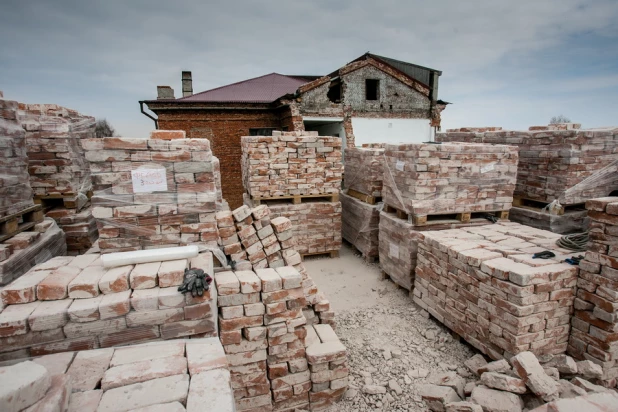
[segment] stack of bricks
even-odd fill
[[[65,234],[68,254],[74,256],[81,255],[91,248],[99,237],[96,220],[92,214],[92,208],[88,205],[81,210],[73,209],[68,209],[62,206],[58,206],[51,209],[45,213],[46,217],[54,219]]]
[[[19,119],[26,132],[26,141],[29,164],[30,182],[36,199],[62,199],[65,207],[80,209],[87,203],[87,194],[91,190],[90,169],[88,163],[85,158],[83,149],[80,144],[81,139],[95,138],[95,117],[85,116],[75,111],[57,105],[37,104],[19,104]]]
[[[343,168],[341,161],[342,155],[342,144],[340,138],[318,136],[317,132],[306,132],[273,132],[273,136],[246,136],[241,138],[242,154],[242,172],[244,188],[252,199],[299,195],[313,195],[331,193],[338,193],[340,188]]]
[[[378,246],[379,248],[378,227],[381,207],[375,204],[382,198],[383,174],[384,144],[364,144],[362,148],[345,148],[345,155],[344,189],[340,194],[340,199],[342,206],[342,237],[353,245],[362,255],[367,262],[374,262],[379,255]]]
[[[517,148],[503,145],[490,145],[455,143],[423,144],[386,145],[385,150],[383,197],[384,203],[413,216],[415,225],[424,222],[429,215],[495,211],[505,211],[511,208],[517,170]]]
[[[381,269],[394,283],[408,290],[412,290],[415,277],[415,270],[417,263],[418,243],[423,240],[424,233],[428,231],[480,226],[491,224],[485,218],[474,219],[467,223],[459,223],[455,221],[427,226],[415,226],[406,219],[399,218],[395,213],[380,211],[379,216],[379,228],[378,232],[379,242],[379,256]]]
[[[0,218],[17,213],[34,205],[33,194],[30,184],[28,172],[28,161],[25,136],[25,132],[17,119],[18,102],[4,99],[0,90],[0,154],[0,209]]]
[[[345,154],[344,177],[344,188],[349,191],[350,190],[373,197],[382,197],[383,176],[384,144],[375,144],[364,144],[362,148],[345,148]]]
[[[38,356],[57,352],[108,347],[145,341],[193,336],[204,337],[217,336],[217,292],[214,284],[201,296],[196,297],[178,292],[178,286],[182,283],[185,267],[198,268],[213,276],[212,254],[208,252],[189,259],[147,263],[110,268],[103,268],[99,254],[87,254],[75,257],[57,257],[37,266],[9,285],[0,289],[0,296],[5,307],[0,314],[0,352],[6,357]]]
[[[296,250],[296,243],[294,231],[290,220],[283,217],[270,218],[270,208],[263,204],[250,210],[246,205],[231,211],[222,211],[215,214],[220,238],[219,242],[226,256],[231,263],[233,270],[254,270],[262,268],[278,268],[284,266],[293,266],[302,276],[302,285],[307,302],[310,306],[305,315],[310,322],[326,323],[335,326],[334,312],[330,310],[329,301],[318,291],[317,287],[305,268],[300,255]]]
[[[218,338],[157,342],[125,347],[88,350],[48,355],[0,368],[0,384],[3,390],[0,396],[0,404],[4,411],[99,411],[104,412],[127,411],[202,411],[206,409],[219,412],[234,412],[234,402],[225,355]]]
[[[365,260],[370,263],[375,261],[378,257],[379,253],[379,233],[380,213],[379,206],[366,203],[354,197],[349,196],[342,191],[340,194],[340,200],[342,208],[342,238],[352,244],[362,255]],[[350,161],[347,158],[346,162]]]
[[[579,130],[574,127],[567,130],[565,127],[544,127],[540,129],[532,126],[529,131],[451,131],[436,135],[436,140],[444,142],[467,142],[515,145],[519,148],[519,161],[515,196],[524,200],[522,206],[539,207],[532,202],[540,202],[540,206],[556,200],[563,206],[584,204],[586,200],[609,195],[608,185],[593,180],[588,187],[581,187],[574,193],[569,190],[579,184],[585,179],[614,162],[618,151],[618,128]],[[586,230],[588,221],[584,220],[585,211],[575,211],[566,218],[555,216],[528,208],[516,206],[512,211],[511,218],[520,222],[562,233]],[[571,221],[575,219],[579,220],[576,226]]]
[[[92,199],[93,213],[96,219],[100,237],[99,246],[102,253],[156,248],[192,244],[200,244],[216,247],[218,238],[215,212],[227,206],[222,202],[218,162],[211,154],[209,141],[205,139],[185,139],[185,131],[158,131],[151,132],[151,139],[119,138],[86,139],[81,142],[86,150],[86,158],[90,161],[95,194]]]
[[[603,381],[615,384],[618,377],[618,340],[616,336],[618,325],[618,197],[590,199],[586,204],[591,221],[588,248],[584,259],[580,263],[579,277],[577,283],[577,297],[574,304],[575,311],[572,320],[572,328],[568,351],[575,358],[589,360],[603,366]]]
[[[349,381],[348,377],[349,373],[346,354],[346,349],[333,330],[329,325],[314,325],[306,328],[307,336],[305,340],[307,361],[309,366],[312,387],[309,397],[311,410],[323,410],[341,399],[347,389]]]
[[[283,217],[289,219],[292,223],[293,232],[296,243],[295,249],[302,255],[338,252],[342,244],[342,205],[340,201],[310,201],[299,204],[269,204],[271,218]],[[245,204],[251,207],[255,206],[251,200],[245,197]]]
[[[51,218],[45,218],[43,222],[34,225],[33,230],[26,232],[22,232],[0,243],[0,286],[6,285],[13,281],[37,265],[57,256],[64,256],[67,252],[67,246],[65,234]]]
[[[564,263],[564,259],[573,255],[572,251],[560,248],[554,244],[559,235],[511,222],[500,222],[493,225],[440,231],[425,232],[423,241],[418,244],[418,259],[414,289],[414,301],[438,320],[492,359],[507,358],[524,351],[530,351],[537,355],[565,353],[569,338],[569,325],[575,297],[575,286],[577,282],[577,267]],[[533,253],[551,250],[556,256],[548,259],[533,259]]]
[[[305,356],[305,319],[301,311],[306,304],[300,273],[291,266],[284,267],[260,269],[254,271],[229,271],[217,273],[215,279],[218,292],[220,338],[228,358],[237,409],[243,411],[272,410],[276,411],[307,407],[309,403],[309,392],[311,388],[310,374]]]

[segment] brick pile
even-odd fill
[[[20,212],[34,205],[33,196],[28,173],[28,160],[25,136],[25,132],[17,119],[18,102],[4,99],[0,90],[0,211],[0,218]]]
[[[430,226],[416,226],[404,219],[398,218],[395,213],[380,211],[379,216],[379,256],[381,269],[396,284],[411,291],[414,284],[415,270],[417,263],[418,243],[422,241],[424,232],[434,230],[453,229],[463,227],[469,227],[480,226],[490,224],[486,219],[476,219],[468,223],[448,223]]]
[[[369,204],[346,194],[342,191],[339,196],[342,208],[341,222],[342,230],[342,238],[351,243],[362,255],[367,262],[372,262],[379,257],[379,241],[378,236],[379,232],[380,212],[381,206]],[[346,165],[350,160],[346,158]]]
[[[39,223],[34,226],[33,231],[20,233],[0,243],[0,286],[8,284],[34,267],[39,264],[45,262],[54,257],[65,255],[67,251],[66,237],[64,233],[52,219],[46,218],[43,222]]]
[[[374,197],[382,197],[383,176],[384,144],[365,144],[360,148],[345,148],[344,179],[344,189],[351,190]]]
[[[511,146],[452,143],[443,144],[422,144],[386,145],[385,150],[383,201],[390,206],[419,217],[431,214],[444,214],[507,210],[511,208],[517,168],[517,149]]]
[[[192,244],[199,244],[216,247],[218,236],[214,212],[227,208],[226,203],[222,200],[218,162],[212,155],[208,139],[186,139],[183,131],[164,131],[159,130],[151,132],[151,139],[121,138],[86,139],[81,141],[86,151],[86,157],[90,162],[95,193],[92,199],[93,215],[96,219],[100,237],[99,244],[102,253],[136,250]]]
[[[168,339],[190,336],[217,336],[216,305],[217,290],[213,285],[201,298],[179,293],[178,287],[182,282],[185,267],[198,267],[213,276],[212,255],[209,251],[194,258],[163,262],[155,262],[111,268],[103,268],[99,254],[87,254],[76,257],[56,257],[34,268],[7,286],[0,289],[0,296],[5,307],[0,314],[0,354],[14,353],[15,357],[36,356],[57,352],[108,347],[151,340]]]
[[[69,255],[81,255],[91,248],[99,236],[97,226],[96,220],[92,214],[92,207],[88,203],[82,210],[72,209],[68,209],[62,206],[58,206],[48,210],[45,214],[46,217],[54,219],[66,236],[67,251]]]
[[[26,143],[29,163],[30,183],[36,198],[43,199],[53,198],[63,199],[65,207],[81,209],[87,201],[87,194],[91,190],[90,169],[84,155],[84,151],[80,144],[80,140],[94,138],[95,124],[95,118],[83,115],[75,111],[57,105],[37,104],[19,104],[19,119],[26,132]]]
[[[334,312],[330,311],[329,301],[318,291],[317,287],[304,266],[300,255],[296,250],[295,232],[289,219],[282,217],[271,218],[270,208],[263,204],[250,210],[246,205],[231,211],[222,211],[217,213],[216,218],[220,240],[220,245],[229,261],[233,270],[254,270],[262,268],[278,268],[284,266],[293,266],[302,276],[302,285],[307,302],[309,306],[305,315],[310,323],[314,322],[325,323],[335,326]]]
[[[580,263],[579,277],[577,283],[577,297],[574,304],[575,311],[572,320],[572,329],[568,349],[570,354],[579,359],[591,360],[603,367],[603,381],[616,383],[618,376],[618,340],[616,336],[618,325],[618,197],[607,197],[589,200],[586,204],[591,221],[588,248],[584,259]]]
[[[327,201],[305,201],[300,204],[278,203],[269,204],[271,218],[284,217],[291,221],[296,244],[295,249],[302,255],[335,252],[341,248],[342,242],[342,205],[340,201],[333,202]],[[245,204],[251,208],[254,204],[245,196]]]
[[[89,350],[48,355],[0,368],[0,379],[2,390],[0,394],[0,408],[4,411],[98,411],[102,412],[137,411],[202,411],[206,408],[218,412],[231,412],[235,410],[226,358],[218,338],[166,341],[126,347]]]
[[[558,199],[562,205],[566,205],[583,203],[590,198],[607,196],[606,188],[602,185],[590,188],[585,197],[568,199],[563,196],[566,191],[592,174],[615,161],[618,150],[618,128],[608,128],[606,129],[574,130],[508,131],[484,132],[460,132],[438,133],[435,140],[445,142],[466,142],[517,145],[519,149],[519,162],[515,195],[524,198],[548,203]]]
[[[269,410],[278,411],[307,408],[320,410],[339,398],[347,387],[347,376],[346,351],[329,325],[308,325],[302,309],[306,307],[306,299],[302,285],[303,277],[292,265],[251,271],[228,271],[216,273],[215,278],[218,292],[220,338],[228,358],[237,409],[241,411],[256,411]],[[317,339],[316,330],[324,340]]]
[[[274,131],[272,136],[246,136],[241,138],[242,156],[242,168],[243,184],[246,192],[253,198],[266,198],[284,196],[338,193],[341,187],[341,182],[343,167],[341,162],[342,154],[341,138],[318,136],[317,132],[280,132]]]
[[[333,330],[329,325],[315,325],[306,328],[307,336],[305,340],[307,361],[309,368],[312,386],[309,395],[311,410],[322,410],[340,400],[347,389],[349,381],[349,371],[346,354],[346,349]]]
[[[559,235],[511,222],[499,222],[492,225],[439,231],[425,232],[423,241],[418,244],[418,258],[414,288],[414,301],[433,316],[482,352],[495,359],[507,358],[524,351],[531,351],[537,355],[565,353],[569,336],[569,324],[575,297],[575,287],[577,280],[577,267],[564,263],[564,259],[573,255],[572,251],[559,248],[554,244]],[[532,254],[546,250],[553,251],[556,256],[549,259],[533,259]]]

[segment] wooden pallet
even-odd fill
[[[58,206],[60,201],[61,201],[64,207],[68,209],[75,209],[79,207],[78,196],[74,192],[68,192],[70,193],[57,194],[53,194],[42,196],[34,196],[34,203],[41,205],[45,208],[49,208],[53,207]],[[84,193],[87,197],[89,201],[93,195],[93,191],[89,191]]]
[[[332,193],[330,194],[304,195],[277,196],[271,197],[264,197],[256,198],[252,197],[251,200],[254,206],[258,206],[262,204],[268,205],[270,201],[271,202],[279,202],[283,201],[287,203],[296,204],[300,204],[309,201],[318,199],[322,199],[326,200],[330,202],[339,202],[339,193]]]
[[[309,253],[301,253],[301,257],[303,261],[306,256],[324,256],[329,255],[330,258],[338,258],[339,256],[339,250],[334,250],[336,251],[315,252]]]
[[[513,206],[537,211],[541,212],[543,208],[550,204],[550,203],[522,197],[517,196],[513,198]],[[563,215],[567,212],[574,211],[581,211],[585,210],[585,206],[584,202],[579,204],[567,205],[562,205],[559,207],[557,215]]]
[[[368,204],[373,205],[382,201],[382,197],[378,197],[366,194],[356,191],[352,189],[348,189],[346,194],[349,196],[353,197],[363,202]]]
[[[509,210],[473,212],[468,212],[448,214],[430,214],[424,215],[410,214],[400,209],[384,204],[384,211],[388,213],[395,213],[397,217],[406,220],[416,226],[426,226],[450,223],[468,223],[475,219],[483,219],[488,215],[493,216],[498,219],[508,219],[509,214]]]
[[[43,222],[44,216],[41,205],[35,205],[16,213],[0,218],[0,242],[10,238],[19,233],[32,228],[38,223]]]

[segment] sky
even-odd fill
[[[442,114],[442,128],[500,126],[506,129],[526,129],[531,125],[546,125],[552,116],[563,115],[587,128],[618,125],[618,0],[379,0],[254,0],[248,1],[170,0],[2,0],[0,23],[0,88],[7,99],[28,103],[54,103],[109,121],[123,137],[146,137],[155,124],[140,113],[138,100],[156,99],[156,85],[169,85],[181,96],[181,70],[192,70],[194,93],[273,72],[284,74],[324,75],[369,52],[441,70],[439,98],[453,103]]]

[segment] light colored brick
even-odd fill
[[[130,303],[131,291],[129,290],[123,292],[104,295],[104,296],[99,305],[100,320],[102,320],[114,318],[125,315],[130,312],[131,307]]]
[[[130,277],[130,285],[132,289],[144,289],[153,288],[158,285],[158,276],[157,276],[161,263],[162,262],[153,262],[149,263],[145,263],[136,265],[131,272]]]
[[[71,379],[74,391],[85,391],[94,390],[99,384],[106,370],[107,370],[114,351],[114,349],[96,349],[98,350],[84,351],[77,353],[72,363],[67,372],[67,374]]]
[[[182,403],[186,402],[189,386],[189,375],[176,375],[163,378],[155,379],[145,382],[112,389],[104,393],[99,405],[98,411],[103,412],[119,412],[128,411],[132,409],[147,407],[153,405],[178,401]]]

